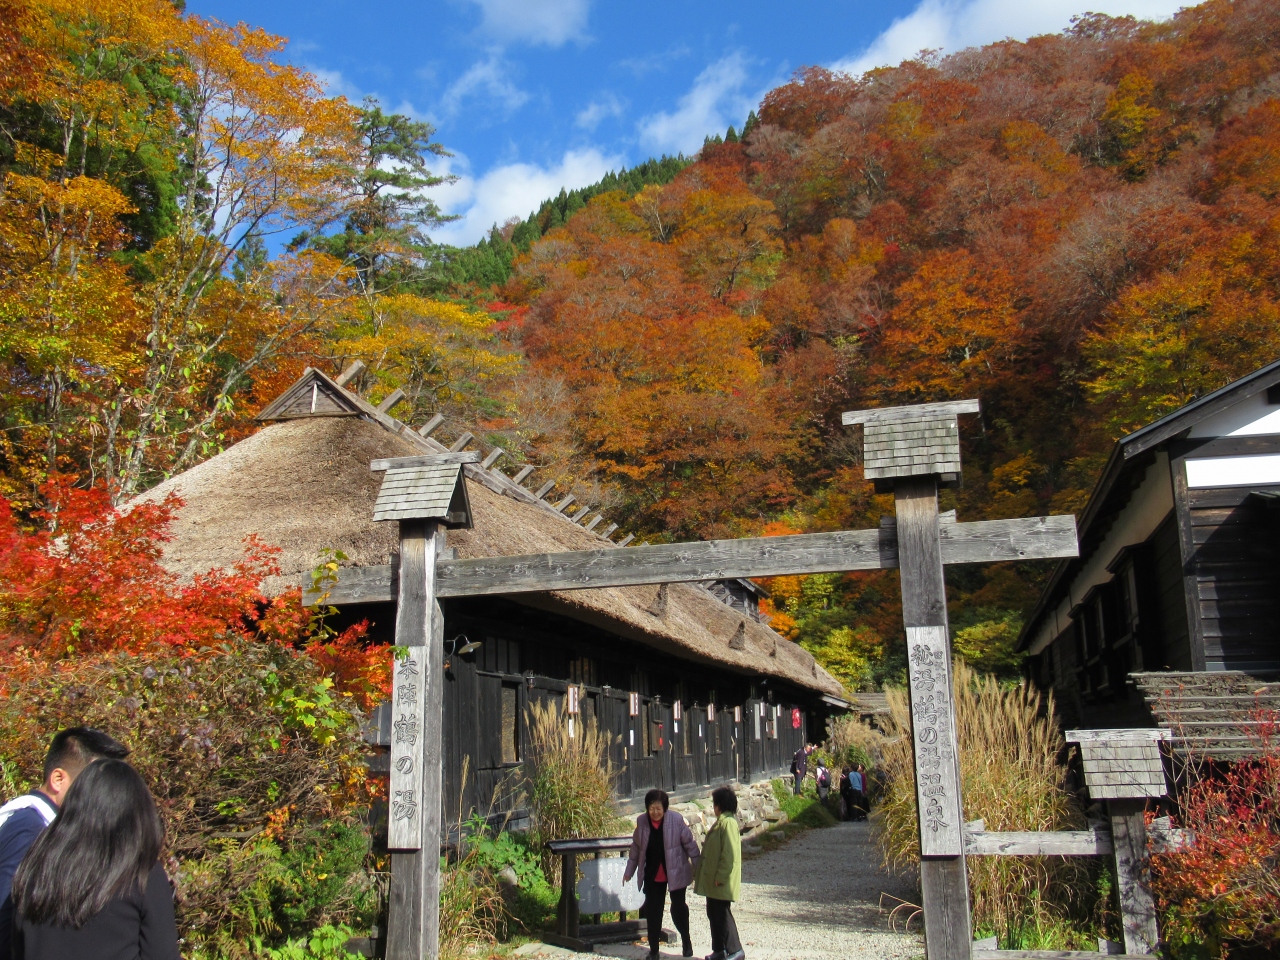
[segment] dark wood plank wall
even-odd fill
[[[525,608],[505,600],[486,598],[482,601],[445,601],[445,648],[472,640],[481,644],[473,654],[452,656],[446,679],[444,709],[445,819],[452,827],[476,810],[497,820],[510,812],[519,825],[526,813],[520,800],[526,787],[524,776],[531,749],[527,719],[529,705],[541,702],[561,704],[571,683],[582,687],[579,721],[596,722],[608,736],[617,798],[633,802],[654,787],[681,794],[737,779],[748,782],[771,776],[785,776],[794,752],[804,742],[815,707],[811,698],[770,679],[759,690],[775,702],[760,698],[748,677],[661,657],[649,649],[572,620]],[[640,714],[630,716],[629,692],[640,693]],[[716,719],[709,723],[705,703],[715,695]],[[677,723],[672,713],[677,698],[684,714]],[[800,727],[792,726],[792,708],[799,709]],[[743,722],[734,722],[734,706],[741,707]],[[762,706],[757,740],[753,718]]]
[[[1217,489],[1193,489],[1188,491],[1188,510],[1194,552],[1188,563],[1199,609],[1206,667],[1210,670],[1280,670],[1280,521],[1280,514],[1245,487]]]

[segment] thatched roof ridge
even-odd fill
[[[272,423],[218,455],[152,489],[140,499],[159,500],[172,491],[182,498],[162,560],[168,568],[185,578],[215,568],[229,568],[242,556],[244,538],[254,535],[279,549],[280,575],[267,582],[272,593],[301,584],[329,547],[344,552],[349,566],[389,565],[397,547],[397,524],[372,522],[381,477],[368,469],[373,459],[418,455],[443,450],[353,394],[343,391],[358,404],[358,414],[300,416]],[[655,603],[659,587],[647,586],[520,595],[519,603],[561,613],[678,656],[751,674],[775,677],[819,693],[841,695],[841,686],[804,650],[692,584],[669,584],[664,603]],[[461,559],[600,548],[606,541],[572,522],[499,473],[469,463],[466,472],[474,529],[448,531],[448,543]],[[315,382],[342,391],[331,379],[319,375]]]

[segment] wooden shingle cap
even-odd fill
[[[441,520],[447,528],[471,529],[471,513],[462,466],[456,456],[443,455],[439,457],[414,457],[373,461],[374,471],[385,470],[383,481],[374,505],[373,521],[420,519]]]
[[[1168,792],[1159,742],[1169,739],[1170,731],[1156,727],[1107,730],[1076,730],[1067,732],[1066,739],[1079,745],[1086,784],[1092,799],[1139,799],[1164,797]]]
[[[923,476],[938,475],[948,482],[957,481],[961,471],[958,414],[979,412],[979,401],[969,400],[845,412],[841,417],[844,425],[863,424],[863,465],[865,478],[874,481]]]

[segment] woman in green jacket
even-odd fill
[[[737,799],[732,789],[726,786],[715,790],[712,795],[713,808],[717,821],[707,835],[695,874],[694,888],[696,893],[705,897],[712,942],[712,953],[705,960],[744,960],[745,956],[730,907],[740,894],[741,878],[741,846],[739,828],[736,817]]]

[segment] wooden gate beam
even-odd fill
[[[437,560],[436,597],[452,597],[599,588],[696,581],[898,568],[900,533],[894,523],[877,529],[728,540],[716,540],[503,557]],[[938,534],[942,564],[983,563],[1078,556],[1074,516],[1059,516],[939,524]],[[396,575],[391,565],[340,569],[338,583],[329,588],[324,602],[338,606],[396,600]],[[307,593],[306,603],[318,602],[319,594]]]

